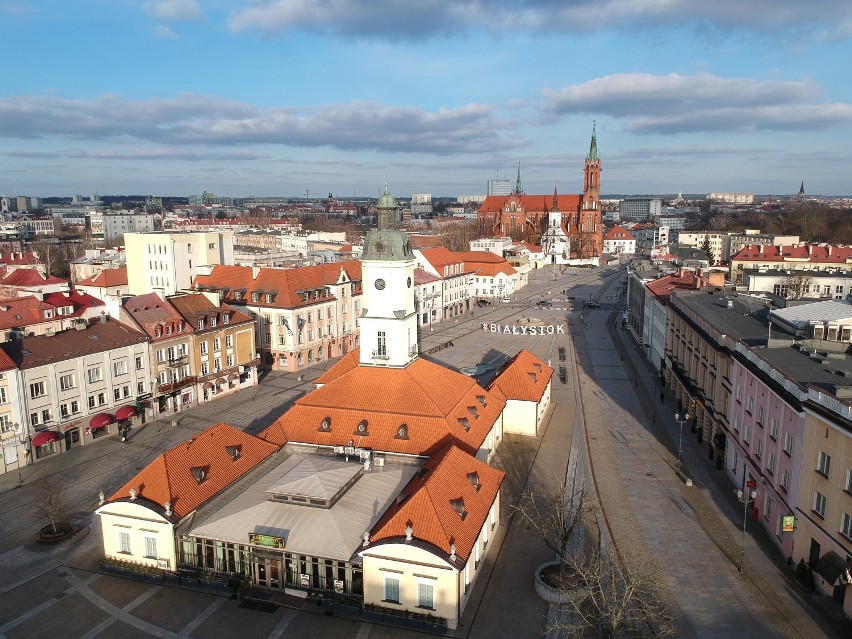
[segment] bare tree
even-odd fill
[[[801,299],[810,288],[811,278],[802,274],[797,274],[789,276],[785,282],[787,289],[787,298],[796,300]]]
[[[567,567],[574,548],[574,538],[581,529],[585,520],[596,511],[596,506],[590,493],[583,485],[578,486],[560,481],[557,477],[552,488],[547,495],[526,491],[521,494],[514,508],[516,514],[526,523],[533,527],[547,547],[556,553],[563,565]]]
[[[65,485],[54,475],[47,475],[34,485],[35,496],[33,502],[33,507],[38,515],[52,526],[54,532],[58,532],[58,525],[64,521],[68,514],[68,505]]]
[[[572,572],[583,587],[574,597],[568,597],[557,613],[551,617],[548,630],[550,635],[556,637],[569,636],[587,639],[622,639],[672,636],[675,632],[675,625],[670,611],[663,599],[666,584],[654,565],[637,558],[621,559],[613,551],[603,548],[570,562]]]

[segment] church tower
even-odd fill
[[[593,122],[593,129],[589,152],[585,160],[584,169],[583,210],[600,210],[600,188],[601,166],[600,158],[598,152],[596,138],[596,126]]]
[[[363,292],[361,314],[359,320],[360,342],[360,366],[405,367],[417,358],[417,319],[414,303],[413,279],[415,267],[415,258],[407,234],[395,228],[398,208],[395,199],[389,194],[387,181],[377,206],[378,218],[378,229],[369,233],[365,239],[361,257]]]

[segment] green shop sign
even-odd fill
[[[285,539],[281,537],[252,533],[249,533],[249,543],[252,544],[267,547],[285,549]]]

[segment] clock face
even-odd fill
[[[408,276],[407,283],[408,288],[411,288],[412,284],[412,278]]]
[[[385,281],[380,278],[375,280],[374,285],[377,290],[383,290],[385,287]]]

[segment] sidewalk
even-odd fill
[[[609,455],[599,449],[593,460],[600,473],[616,477],[632,509],[632,517],[617,517],[613,526],[618,545],[634,543],[636,529],[621,525],[621,519],[634,519],[651,552],[666,575],[673,596],[693,637],[809,637],[838,636],[827,620],[817,615],[806,594],[787,577],[786,564],[778,553],[767,553],[765,545],[755,540],[756,529],[747,529],[745,552],[747,558],[743,574],[737,571],[740,554],[742,511],[723,475],[706,456],[706,446],[699,446],[688,429],[683,432],[683,467],[695,484],[687,488],[676,472],[680,425],[674,421],[675,408],[659,402],[656,375],[622,330],[624,340],[623,361],[620,349],[615,348],[604,321],[590,321],[585,329],[585,364],[580,366],[588,434],[608,443]],[[638,375],[633,362],[639,362]]]

